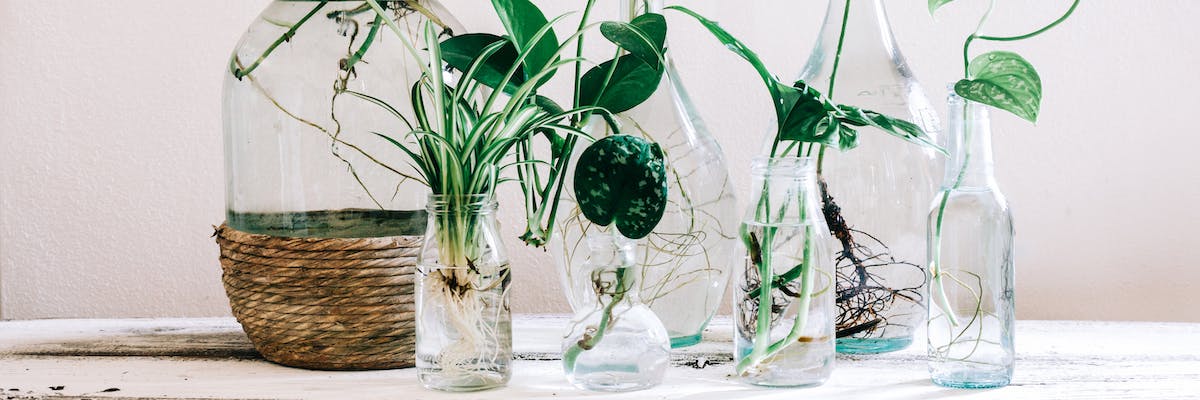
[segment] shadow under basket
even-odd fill
[[[293,238],[247,233],[222,225],[216,229],[215,238],[220,247],[224,286],[234,315],[257,350],[269,361],[288,366],[324,370],[365,370],[405,368],[414,366],[415,332],[414,280],[421,236],[401,236],[366,238]]]

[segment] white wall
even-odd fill
[[[266,1],[0,1],[0,197],[0,318],[191,316],[227,315],[215,245],[207,236],[222,217],[220,78],[229,50]],[[1043,116],[1037,127],[1008,116],[995,118],[998,176],[1018,215],[1018,313],[1020,318],[1200,321],[1200,293],[1192,282],[1200,281],[1200,243],[1194,229],[1200,225],[1200,175],[1192,154],[1200,144],[1195,118],[1200,80],[1195,73],[1200,2],[1181,0],[1142,1],[1088,0],[1073,19],[1051,34],[1015,46],[1040,69],[1046,88]],[[727,152],[735,177],[747,175],[746,166],[771,118],[754,74],[683,18],[672,17],[674,51],[696,100]],[[824,1],[756,0],[752,2],[696,0],[685,3],[718,19],[757,48],[785,76],[795,75],[808,52],[823,12]],[[960,46],[983,0],[961,0],[936,22],[926,15],[923,0],[889,0],[891,16],[903,49],[932,93],[960,75]],[[509,242],[517,270],[514,306],[521,313],[565,310],[548,254],[519,246],[514,234]],[[1016,0],[1002,2],[989,29],[1000,34],[1023,32],[1052,18],[1068,1]],[[446,0],[468,25],[495,28],[484,0]],[[541,1],[553,13],[583,1]],[[520,217],[510,208],[504,225],[516,227]]]

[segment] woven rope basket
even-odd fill
[[[413,289],[416,264],[421,238],[414,236],[351,239],[315,238],[289,238],[247,233],[222,225],[216,229],[215,238],[220,246],[224,285],[234,314],[256,349],[268,360],[287,366],[326,370],[361,370],[406,368],[414,365],[415,331]]]

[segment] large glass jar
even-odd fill
[[[428,191],[416,181],[401,154],[372,132],[403,134],[410,128],[377,101],[383,101],[409,116],[408,89],[421,76],[418,64],[381,22],[389,17],[416,34],[427,20],[440,25],[442,36],[463,30],[436,0],[383,1],[389,15],[379,16],[363,1],[273,1],[242,36],[225,71],[224,108],[227,225],[240,231],[286,237],[364,237],[421,235],[426,221],[422,206]]]
[[[665,154],[669,180],[668,203],[663,219],[638,250],[638,262],[642,267],[638,281],[643,302],[657,314],[670,333],[673,348],[699,343],[703,330],[720,305],[736,258],[736,202],[722,151],[693,106],[668,54],[665,75],[656,93],[643,104],[618,116],[624,134],[641,136],[660,145]],[[590,233],[606,231],[585,219],[569,194],[563,200],[564,217],[558,222],[558,233],[551,245],[572,308],[577,311],[586,308],[594,295],[589,287],[576,290],[571,287],[591,273],[584,268],[589,250],[585,239]],[[661,11],[661,0],[645,1],[620,1],[625,17],[643,14],[648,3],[653,12]],[[597,121],[590,125],[593,135],[601,137],[613,134],[607,124]]]
[[[497,203],[490,195],[455,196],[431,195],[427,207],[429,215],[425,239],[417,261],[416,292],[416,356],[419,381],[427,388],[448,391],[474,391],[504,386],[511,377],[512,347],[509,285],[511,281],[509,263],[499,232],[495,215]]]
[[[933,202],[928,222],[931,283],[929,288],[928,335],[929,369],[934,383],[944,386],[963,388],[981,388],[1003,386],[1011,382],[1015,360],[1014,337],[1015,310],[1014,299],[1014,229],[1012,213],[994,178],[990,126],[987,106],[950,94],[950,146],[951,158],[941,193]]]
[[[939,161],[934,151],[893,138],[877,128],[863,127],[859,129],[859,147],[845,152],[829,149],[821,150],[818,168],[826,219],[832,230],[837,277],[838,317],[836,321],[839,353],[879,353],[903,349],[911,344],[914,331],[920,326],[924,310],[923,286],[925,282],[924,220],[935,189]],[[940,128],[934,111],[894,39],[882,0],[830,0],[828,13],[813,52],[800,78],[838,103],[868,109],[916,123],[935,140]]]
[[[744,382],[766,386],[812,386],[824,383],[832,372],[835,358],[833,261],[829,254],[829,232],[821,213],[815,174],[815,160],[808,158],[758,158],[752,167],[754,196],[741,227],[744,261],[737,275],[734,308],[736,373]]]

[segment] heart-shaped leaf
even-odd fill
[[[655,69],[632,54],[628,54],[606,62],[590,69],[581,79],[580,89],[582,106],[600,106],[615,114],[630,110],[645,101],[657,90],[664,71]],[[609,78],[614,61],[617,65]]]
[[[779,91],[783,94],[784,102],[789,108],[779,130],[780,139],[784,140],[811,143],[819,143],[843,150],[848,150],[857,146],[857,133],[854,129],[842,126],[841,122],[837,117],[838,113],[836,107],[817,92],[801,82],[797,82],[796,86],[779,85]]]
[[[520,52],[529,52],[523,63],[526,80],[530,79],[557,57],[558,40],[552,29],[534,43],[532,42],[542,28],[548,25],[549,21],[538,7],[528,0],[492,0],[493,5],[505,29]],[[544,83],[554,76],[552,72],[538,82]]]
[[[954,0],[928,0],[928,6],[929,12],[932,16],[936,11],[936,10],[945,5],[953,1]]]
[[[657,69],[661,68],[667,31],[667,24],[665,18],[660,14],[649,13],[638,16],[629,22],[608,21],[601,24],[600,30],[604,37],[639,58],[647,64]]]
[[[442,58],[450,66],[460,71],[467,72],[472,65],[485,49],[497,42],[506,42],[506,44],[477,68],[473,78],[481,83],[492,88],[496,88],[510,69],[515,64],[518,57],[517,49],[508,39],[494,35],[482,33],[475,33],[452,37],[440,43]],[[524,73],[518,66],[518,73],[510,80],[510,84],[505,91],[510,93],[526,81]]]
[[[1036,122],[1040,109],[1042,90],[1040,77],[1032,65],[1016,53],[1004,51],[995,51],[980,55],[970,62],[968,70],[970,78],[959,81],[955,86],[955,92],[965,99],[989,105],[1012,113],[1031,122]]]
[[[659,146],[642,138],[626,135],[617,135],[604,138],[589,146],[581,155],[576,167],[574,189],[580,208],[585,217],[599,226],[614,225],[619,232],[630,239],[640,239],[650,234],[662,218],[666,208],[668,190],[664,156]]]

